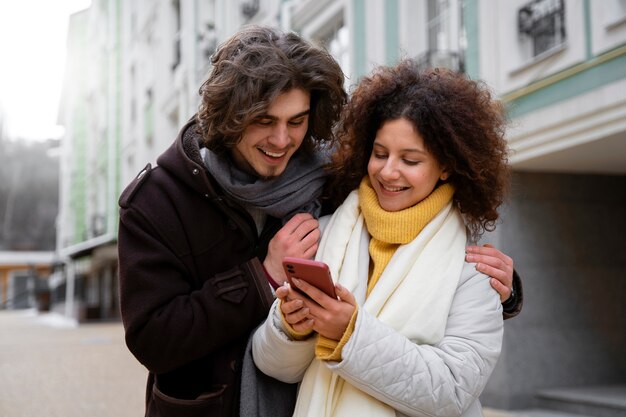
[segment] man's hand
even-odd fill
[[[482,246],[470,246],[466,248],[466,262],[476,263],[476,269],[481,272],[491,277],[490,284],[499,293],[501,302],[506,301],[510,296],[512,292],[513,272],[514,266],[513,259],[498,250],[492,244],[486,244]]]
[[[276,234],[270,241],[268,247],[268,252],[263,264],[266,270],[277,283],[282,285],[286,280],[286,276],[282,266],[282,259],[287,256],[309,259],[314,257],[317,250],[320,233],[318,220],[308,213],[298,213],[289,220]]]

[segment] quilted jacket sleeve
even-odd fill
[[[257,368],[267,375],[284,382],[293,383],[301,381],[308,366],[314,357],[315,341],[314,337],[309,338],[302,341],[296,341],[290,338],[287,331],[282,326],[282,322],[278,307],[280,300],[276,299],[271,308],[267,320],[259,326],[253,336],[252,352],[254,361]]]
[[[327,362],[328,366],[353,385],[404,414],[414,416],[459,416],[472,406],[482,391],[498,359],[502,342],[503,329],[502,308],[496,292],[490,287],[488,277],[479,273],[470,265],[466,263],[450,311],[444,337],[435,345],[424,345],[416,344],[364,311],[359,314],[354,333],[344,348],[342,362]]]

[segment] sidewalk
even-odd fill
[[[55,314],[38,314],[32,310],[0,311],[0,417],[38,417],[44,415],[50,417],[143,417],[145,388],[147,372],[128,351],[124,343],[122,325],[117,323],[77,325]]]

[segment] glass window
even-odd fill
[[[348,28],[345,24],[342,16],[338,15],[327,24],[321,34],[315,37],[315,40],[326,48],[332,56],[336,59],[347,78],[350,73],[350,59],[349,36],[349,32]]]
[[[418,64],[421,68],[435,67],[443,67],[462,72],[464,71],[463,56],[462,48],[465,43],[463,35],[460,6],[461,8],[461,2],[457,0],[428,0],[427,7],[427,41],[428,49],[421,55],[417,58]]]
[[[564,22],[565,11],[564,0],[534,0],[528,3],[518,10],[518,29],[521,39],[522,44],[526,46],[528,53],[531,57],[535,57],[563,44],[566,40],[565,21]]]

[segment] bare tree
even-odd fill
[[[37,142],[13,141],[0,138],[0,249],[9,250],[53,250],[55,245],[55,221],[58,210],[58,182],[59,174],[58,161],[47,154],[51,146],[57,146],[57,141]]]

